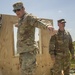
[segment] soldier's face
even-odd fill
[[[63,23],[59,22],[58,24],[59,28],[64,28],[65,27],[65,23]]]
[[[24,8],[20,9],[19,9],[15,11],[15,12],[19,19],[20,18],[24,15],[24,12],[25,14]]]

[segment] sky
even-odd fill
[[[0,0],[0,14],[5,14],[14,15],[16,14],[12,11],[13,9],[12,5],[16,2],[21,1],[24,3],[25,8],[28,13],[32,13],[34,15],[40,17],[38,18],[43,18],[52,19],[53,21],[53,25],[55,30],[56,29],[57,31],[58,27],[57,24],[57,20],[62,19],[60,18],[64,18],[65,19],[67,23],[66,24],[65,29],[69,31],[72,37],[73,41],[75,41],[75,7],[74,9],[75,5],[75,0]]]

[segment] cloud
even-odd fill
[[[61,9],[60,11],[59,9],[58,13],[62,13]]]

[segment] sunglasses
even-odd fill
[[[17,10],[13,10],[16,14],[16,11],[20,11],[22,9],[15,9]]]

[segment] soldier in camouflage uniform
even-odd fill
[[[20,63],[22,74],[20,75],[35,75],[36,63],[36,50],[38,50],[38,49],[35,45],[34,36],[35,38],[35,27],[41,28],[45,28],[48,29],[46,28],[50,29],[54,29],[49,25],[47,25],[41,22],[37,17],[32,15],[33,14],[28,14],[25,10],[24,6],[22,2],[18,2],[14,4],[13,5],[14,10],[13,8],[13,10],[16,14],[18,16],[19,20],[18,24],[15,26],[18,27],[18,31],[17,46],[17,50],[20,55],[19,57],[20,59]]]
[[[72,39],[70,33],[67,31],[66,31],[64,27],[65,27],[65,23],[66,23],[65,19],[60,19],[59,21],[58,19],[58,24],[59,28],[56,34],[51,37],[49,45],[49,52],[51,56],[51,57],[54,62],[53,68],[51,70],[51,75],[61,75],[63,70],[64,74],[65,75],[71,75],[69,74],[70,66],[70,52],[72,56],[72,59],[74,59],[74,50],[72,42]]]

